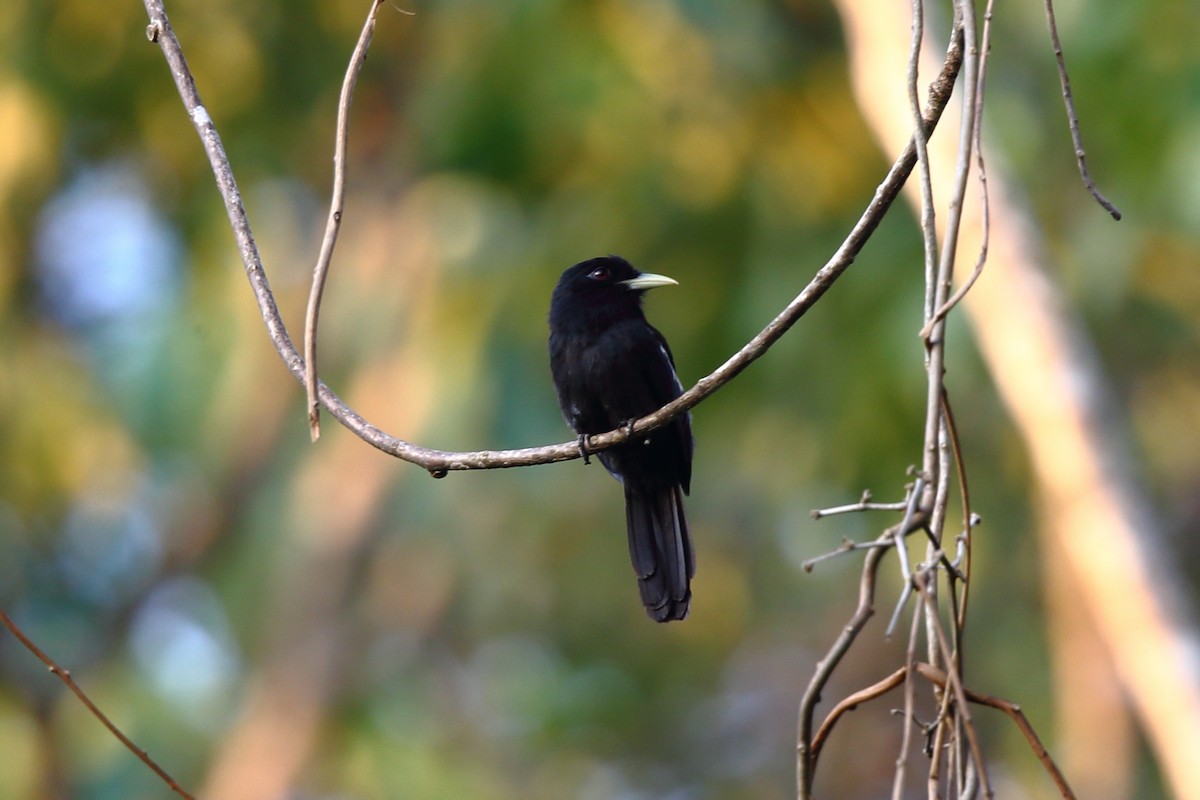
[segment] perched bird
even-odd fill
[[[620,256],[606,256],[582,262],[564,271],[552,295],[549,317],[549,345],[551,369],[561,410],[568,424],[578,435],[586,459],[586,436],[614,430],[655,410],[683,393],[665,337],[647,322],[642,309],[642,295],[648,289],[677,283],[669,277],[640,272]],[[689,493],[693,444],[689,414],[680,415],[663,427],[596,454],[600,461],[624,486],[629,549],[646,613],[658,622],[684,619],[688,614],[694,568],[693,552],[683,506],[683,495]]]

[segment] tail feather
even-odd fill
[[[653,619],[659,622],[684,619],[688,613],[691,595],[690,580],[694,573],[694,558],[679,485],[641,491],[627,483],[625,490],[628,539],[633,566],[638,578],[640,594],[647,613]]]

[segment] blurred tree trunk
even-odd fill
[[[416,475],[409,467],[398,474],[396,463],[340,428],[331,428],[309,451],[291,486],[287,512],[274,535],[287,542],[271,551],[286,554],[288,562],[261,565],[269,599],[262,627],[269,635],[260,646],[254,675],[250,678],[241,716],[217,749],[200,796],[210,800],[260,800],[294,795],[313,759],[328,712],[338,700],[348,659],[347,608],[360,590],[361,566],[374,541],[371,535],[381,500],[398,475]],[[430,253],[426,224],[416,224],[388,203],[380,202],[359,209],[357,223],[365,233],[343,243],[341,280],[348,285],[366,287],[354,303],[372,303],[376,314],[381,303],[393,303],[390,314],[406,320],[399,347],[392,358],[375,360],[355,374],[346,396],[359,412],[407,431],[419,431],[435,406],[440,365],[428,343],[435,338],[438,321],[430,297],[437,290],[440,274]],[[407,269],[407,295],[381,293],[371,289],[378,281],[362,272]],[[292,406],[295,432],[307,439],[306,418],[299,406]]]
[[[1200,742],[1200,675],[1186,648],[1196,635],[1183,610],[1181,579],[1164,552],[1163,537],[1143,495],[1125,470],[1124,421],[1114,414],[1093,347],[1045,274],[1046,258],[1035,223],[1004,183],[993,161],[990,171],[991,203],[990,258],[985,274],[968,298],[967,309],[981,353],[1026,444],[1037,481],[1039,525],[1050,615],[1049,637],[1055,663],[1060,741],[1070,742],[1064,767],[1081,797],[1114,797],[1131,781],[1131,732],[1119,697],[1127,693],[1169,785],[1178,797],[1200,797],[1200,761],[1195,758],[1196,742]],[[905,86],[910,30],[909,4],[871,0],[837,0],[845,28],[859,105],[888,153],[899,153],[910,136],[912,123]],[[954,171],[957,138],[947,126],[958,115],[949,110],[929,148],[935,196],[946,197]],[[958,273],[959,280],[969,273],[979,247],[980,215],[976,188],[965,210]],[[1081,184],[1062,188],[1087,196]],[[924,85],[935,71],[923,67]],[[1064,160],[1074,155],[1064,147]]]

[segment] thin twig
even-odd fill
[[[1122,217],[1121,213],[1099,190],[1090,176],[1086,163],[1086,157],[1082,142],[1079,123],[1071,89],[1063,51],[1058,35],[1055,15],[1052,0],[1044,0],[1050,34],[1058,71],[1070,132],[1081,177],[1088,191],[1093,197],[1114,219],[1119,221]]]
[[[881,548],[872,548],[865,557],[859,592],[859,603],[853,615],[825,656],[818,664],[801,701],[798,717],[797,748],[797,795],[800,800],[811,800],[816,764],[812,749],[813,714],[821,694],[831,675],[874,612],[874,594],[878,565],[885,550]],[[930,87],[930,106],[944,109],[963,61],[963,38],[956,30],[951,37],[942,71]],[[904,153],[892,170],[903,165],[908,173],[916,163],[916,144],[911,138]],[[932,117],[928,112],[925,116],[924,132],[926,136],[932,128]],[[911,523],[915,528],[925,524],[924,514],[918,513]],[[879,201],[890,181],[886,181],[877,192],[872,205]],[[883,533],[878,541],[886,541],[897,533],[892,529]],[[671,408],[671,404],[655,413],[667,413]],[[847,248],[844,243],[839,253]]]
[[[944,389],[942,401],[943,413],[958,480],[960,497],[963,511],[963,528],[959,540],[959,553],[948,572],[951,583],[957,578],[961,578],[962,586],[958,599],[956,618],[956,651],[960,649],[965,626],[970,584],[971,558],[971,548],[973,529],[979,522],[977,515],[971,509],[971,498],[965,464],[962,455],[962,449],[955,418],[948,394]]]
[[[987,61],[990,53],[991,33],[994,0],[988,0],[985,11],[980,43],[979,65],[976,86],[974,133],[974,145],[980,189],[981,217],[981,239],[977,259],[971,274],[944,303],[940,305],[919,333],[921,339],[927,338],[933,325],[958,305],[979,279],[986,264],[990,241],[990,197],[988,189],[986,164],[982,143],[982,135]]]
[[[823,509],[814,509],[811,513],[812,518],[816,520],[831,516],[850,513],[869,511],[887,511],[891,512],[902,511],[907,507],[905,502],[884,503],[866,502],[857,503]]]
[[[304,333],[305,381],[310,436],[314,442],[320,438],[317,363],[317,330],[321,299],[342,219],[345,191],[346,156],[350,107],[356,82],[366,58],[375,25],[377,10],[384,0],[371,0],[370,9],[347,68],[340,94],[337,113],[334,160],[333,183],[329,213],[319,255],[315,267],[306,312]]]
[[[818,758],[821,750],[836,724],[844,714],[854,710],[860,705],[888,693],[903,682],[908,671],[905,667],[901,667],[889,676],[874,684],[848,696],[834,706],[827,715],[813,737],[811,747],[812,757],[814,761]]]
[[[1064,777],[1019,706],[1007,700],[965,688],[962,693],[967,701],[1000,710],[1012,719],[1051,778],[1065,800],[1075,800],[1075,795]],[[832,708],[812,738],[811,753],[815,761],[837,724],[844,715],[865,703],[885,695],[903,683],[910,670],[904,666],[874,684],[846,697]],[[942,690],[950,689],[951,680],[945,671],[925,662],[915,662],[911,669]]]
[[[877,570],[885,550],[878,548],[870,550],[864,560],[857,608],[823,659],[818,662],[800,704],[798,719],[797,754],[797,783],[799,800],[810,800],[818,752],[813,746],[812,724],[815,707],[826,684],[835,669],[874,612],[874,600]],[[889,530],[879,537],[879,541],[886,541],[892,534]]]
[[[908,602],[913,592],[911,581],[906,581],[903,585],[900,595],[895,604],[887,627],[885,630],[885,638],[890,639]]]
[[[918,476],[912,486],[905,515],[897,531],[894,541],[903,578],[904,587],[885,632],[885,637],[890,638],[898,621],[899,617],[911,594],[912,582],[912,576],[906,542],[907,533],[911,530],[910,524],[919,507],[924,490],[924,483],[923,476]]]
[[[926,348],[927,391],[922,460],[922,472],[930,484],[931,496],[922,502],[929,511],[930,569],[936,575],[937,558],[931,554],[941,549],[949,486],[945,432],[941,401],[945,385],[946,319],[935,319],[936,311],[945,304],[952,287],[965,199],[971,167],[975,133],[978,56],[973,0],[955,0],[953,30],[961,39],[963,51],[962,82],[963,94],[957,145],[958,155],[948,197],[941,244],[932,285],[926,287],[926,323],[929,333],[924,340]],[[923,598],[913,613],[924,617],[928,660],[936,662],[944,658],[948,669],[954,668],[950,648],[945,646],[936,597],[936,585],[928,587],[917,570],[912,576],[912,584]],[[973,752],[983,762],[973,730],[968,726]],[[939,749],[932,757],[937,761],[944,756]]]
[[[967,699],[973,703],[990,707],[1001,711],[1010,717],[1024,736],[1034,753],[1053,780],[1062,797],[1068,800],[1075,800],[1075,795],[1064,777],[1019,706],[1009,701],[982,693],[966,689],[964,693]],[[950,680],[946,672],[924,663],[917,663],[916,670],[926,679],[939,686],[945,688]]]
[[[957,236],[962,214],[962,202],[965,192],[967,167],[973,142],[974,94],[977,57],[973,21],[970,16],[970,0],[955,3],[952,29],[963,49],[964,111],[960,121],[959,161],[945,222],[946,228],[940,254],[938,249],[932,209],[932,191],[928,162],[924,167],[924,176],[930,183],[922,186],[922,230],[925,241],[926,278],[925,333],[928,389],[922,460],[923,473],[930,482],[933,493],[929,506],[936,512],[931,517],[929,531],[931,549],[939,547],[945,511],[947,479],[942,448],[943,426],[940,399],[944,391],[945,321],[937,316],[937,310],[944,305],[951,285],[957,249]],[[929,659],[936,659],[938,655],[934,629],[939,629],[936,603],[918,605],[914,612],[914,624],[924,613],[927,630]],[[930,774],[936,776],[943,752],[939,745],[931,756]],[[946,697],[942,700],[936,739],[940,740],[944,732]],[[905,591],[901,601],[907,602],[907,594],[918,585],[913,576],[906,575]],[[915,64],[916,54],[912,52],[909,64]],[[910,95],[915,77],[910,74]]]
[[[93,702],[74,680],[69,670],[62,668],[32,641],[4,610],[0,609],[0,622],[20,641],[23,646],[48,667],[49,671],[61,680],[90,712],[97,719],[129,750],[164,781],[171,790],[187,800],[194,800],[193,796],[186,791],[160,766],[151,758],[145,750],[139,747],[114,724]]]
[[[894,542],[888,541],[855,542],[850,540],[844,540],[842,544],[834,550],[806,560],[800,565],[805,572],[811,572],[816,565],[853,551],[877,548],[887,549],[894,546]]]
[[[913,678],[913,666],[916,661],[916,648],[920,626],[920,614],[914,613],[912,617],[912,625],[906,651],[904,674],[904,698],[903,721],[900,750],[893,779],[892,800],[902,800],[906,781],[908,755],[911,744],[912,726],[916,722],[915,695],[916,682]]]
[[[919,571],[914,574],[914,582],[927,607],[927,619],[931,620],[930,628],[933,632],[942,657],[948,666],[947,673],[949,685],[954,693],[957,704],[957,717],[961,718],[963,726],[983,789],[985,798],[994,797],[978,737],[969,713],[965,691],[950,648],[941,625],[936,602],[929,590],[923,574]]]
[[[903,511],[908,505],[907,501],[892,503],[880,503],[872,502],[872,493],[868,490],[863,492],[861,499],[856,503],[822,509],[814,509],[810,513],[814,520],[819,520],[825,517],[843,514],[870,511]]]
[[[950,460],[946,441],[945,422],[939,411],[937,438],[938,479],[929,513],[930,523],[925,529],[928,537],[925,562],[931,570],[936,570],[939,561],[948,564],[948,560],[941,545],[943,539],[950,495]],[[935,664],[939,663],[938,649],[932,640],[932,635],[927,635],[926,640],[927,649],[926,656],[928,661]],[[939,585],[936,576],[930,589],[936,605],[940,607]],[[934,623],[930,620],[926,619],[927,626]],[[944,379],[941,385],[944,392]]]
[[[588,452],[594,453],[662,426],[710,396],[762,355],[797,322],[851,265],[896,198],[917,160],[912,141],[895,162],[860,218],[837,251],[808,284],[759,334],[719,367],[672,402],[638,420],[606,433],[587,437]],[[298,381],[305,382],[305,361],[293,344],[278,311],[221,139],[197,92],[178,41],[170,27],[162,0],[144,0],[156,41],[166,57],[184,105],[202,141],[226,208],[248,278],[270,337],[282,360]],[[366,443],[388,454],[418,465],[440,478],[452,470],[509,468],[571,460],[581,457],[578,441],[522,449],[455,452],[423,447],[392,436],[363,419],[326,385],[317,381],[320,403],[340,422]],[[952,44],[938,79],[932,84],[925,119],[926,132],[933,129],[947,105],[961,61],[961,48]]]
[[[931,758],[927,775],[927,797],[931,800],[936,800],[942,796],[941,785],[942,768],[945,761],[940,755],[943,751],[947,737],[952,735],[952,730],[957,724],[958,717],[952,714],[954,693],[942,690],[938,699],[939,707],[936,727],[929,745],[930,752],[937,755]],[[961,749],[956,748],[949,752],[955,760]],[[957,774],[952,763],[950,769],[952,777]]]
[[[950,472],[952,461],[947,439],[944,416],[939,412],[939,428],[937,436],[938,475],[943,477],[937,483],[930,514],[931,522],[927,530],[929,534],[929,547],[940,550],[949,505],[951,485]],[[945,389],[943,380],[942,390],[944,394]]]
[[[930,315],[945,302],[952,280],[973,142],[972,125],[974,118],[975,79],[977,67],[976,41],[970,2],[955,2],[955,33],[962,38],[964,107],[960,122],[959,153],[937,270],[927,311]],[[934,323],[926,340],[928,386],[922,468],[934,492],[943,479],[939,472],[938,448],[945,351],[944,333],[945,320]]]
[[[875,588],[879,564],[889,545],[894,543],[895,537],[903,535],[898,524],[886,530],[875,540],[876,546],[870,548],[864,561],[859,587],[859,600],[855,611],[825,655],[817,664],[800,704],[798,719],[797,744],[797,783],[799,800],[810,800],[815,773],[817,752],[813,747],[813,720],[816,706],[829,679],[865,625],[874,614]],[[924,513],[918,511],[908,522],[911,531],[920,528],[926,521]]]
[[[919,123],[922,113],[918,82],[920,57],[924,35],[924,0],[911,0],[911,38],[906,82],[912,120],[916,131],[913,138],[916,152],[920,197],[920,225],[923,239],[926,294],[925,313],[927,317],[932,314],[935,304],[937,249],[936,220],[932,188],[932,180],[927,146],[928,136],[922,132]]]

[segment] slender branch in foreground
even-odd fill
[[[954,461],[963,511],[962,533],[959,538],[960,554],[947,572],[952,589],[955,580],[961,581],[962,586],[957,605],[956,621],[956,663],[961,670],[961,652],[958,652],[957,644],[961,639],[965,629],[967,608],[970,588],[971,558],[971,548],[974,528],[981,520],[971,511],[971,498],[962,449],[955,418],[948,394],[944,391],[942,400],[943,406],[943,416],[946,422],[948,440]]]
[[[980,190],[981,216],[981,238],[978,255],[972,273],[942,305],[937,309],[918,334],[920,339],[927,339],[933,326],[958,305],[979,279],[987,262],[990,234],[990,197],[988,189],[986,164],[982,143],[982,132],[987,61],[990,52],[992,16],[994,0],[987,1],[980,40],[973,127],[974,146]]]
[[[838,250],[782,312],[732,357],[669,404],[640,419],[609,432],[588,437],[587,451],[594,453],[656,429],[703,401],[761,356],[831,287],[853,262],[894,201],[916,162],[915,148],[911,140],[876,191],[875,196]],[[306,363],[291,340],[277,308],[223,144],[211,118],[200,99],[180,45],[171,28],[161,0],[143,0],[150,19],[151,39],[162,48],[183,102],[206,151],[238,245],[242,261],[270,337],[285,365],[299,381],[305,382]],[[327,386],[317,381],[318,399],[330,414],[369,445],[389,454],[424,468],[437,478],[452,470],[509,468],[571,460],[581,457],[578,441],[522,449],[454,452],[423,447],[392,436],[363,419]],[[949,100],[962,58],[961,48],[951,46],[940,74],[930,88],[930,101],[925,117],[926,134],[935,127]]]
[[[818,758],[824,745],[837,723],[843,715],[856,709],[859,705],[882,696],[895,688],[905,681],[908,671],[906,667],[901,667],[892,674],[872,685],[847,696],[832,708],[814,735],[811,746],[812,757],[814,761]]]
[[[864,560],[859,587],[859,597],[856,609],[824,657],[818,663],[800,703],[797,736],[797,776],[798,798],[805,800],[812,797],[812,785],[815,774],[816,760],[813,745],[813,723],[816,706],[824,689],[837,667],[874,613],[875,591],[879,565],[885,553],[897,538],[920,528],[927,523],[927,514],[918,510],[908,521],[909,528],[906,532],[899,524],[887,529],[875,540],[876,546],[870,548]]]
[[[936,222],[927,144],[929,136],[920,130],[920,122],[923,116],[918,82],[920,57],[924,36],[924,0],[912,0],[911,38],[906,82],[912,120],[915,131],[912,139],[917,160],[917,176],[920,198],[920,227],[922,232],[926,291],[925,307],[926,315],[932,314],[934,307],[934,289],[936,282],[937,239]]]
[[[50,672],[61,680],[94,716],[129,750],[133,753],[165,782],[170,789],[187,800],[194,800],[193,796],[186,791],[160,766],[142,749],[131,740],[98,708],[72,678],[70,671],[61,667],[33,642],[11,618],[6,612],[0,609],[0,622],[20,641],[22,645],[47,666]]]
[[[908,506],[907,501],[891,503],[881,503],[873,502],[871,490],[865,490],[857,503],[849,504],[821,509],[814,509],[809,513],[815,521],[828,516],[867,511],[904,511]]]
[[[309,426],[312,440],[316,441],[320,435],[317,366],[317,330],[320,306],[324,288],[341,223],[345,193],[346,155],[350,107],[357,78],[365,61],[375,25],[377,11],[383,0],[371,0],[370,10],[346,71],[339,99],[336,127],[333,182],[330,207],[325,231],[313,276],[305,319],[305,380]]]
[[[813,716],[823,690],[835,670],[875,611],[874,604],[877,570],[886,548],[875,547],[869,550],[864,560],[857,608],[824,657],[818,663],[801,701],[798,716],[797,747],[797,790],[800,800],[811,798],[816,762],[812,750]],[[944,108],[963,61],[963,37],[956,31],[951,37],[942,71],[930,87],[930,106]],[[884,183],[878,190],[871,206],[855,228],[856,233],[870,217],[871,208],[881,203],[881,199],[893,184],[892,178],[902,171],[906,178],[917,161],[917,144],[913,136]],[[876,541],[894,543],[908,532],[899,524],[883,533]],[[906,516],[908,525],[914,530],[928,523],[928,516],[923,510]],[[850,247],[854,232],[828,265],[820,271],[814,282],[833,267],[839,256]],[[814,285],[810,285],[785,311],[784,315],[801,301]],[[931,114],[925,113],[924,136],[932,130]],[[851,261],[847,261],[836,272],[844,271]],[[670,404],[659,413],[670,410]],[[899,190],[902,180],[894,185]],[[765,335],[765,331],[750,344]]]
[[[925,603],[927,610],[927,619],[931,620],[929,627],[934,635],[936,647],[940,652],[943,663],[949,665],[947,683],[955,695],[957,703],[957,715],[960,719],[967,738],[977,774],[982,784],[984,797],[989,798],[994,797],[988,778],[986,765],[967,703],[968,699],[958,670],[955,666],[955,657],[948,643],[939,618],[936,601],[922,572],[918,571],[913,574],[914,584]]]
[[[836,549],[806,560],[800,565],[805,572],[811,573],[816,565],[844,554],[858,550],[875,549],[887,549],[894,546],[894,542],[876,540],[868,542],[856,542],[846,539]]]
[[[997,709],[1012,719],[1055,784],[1064,799],[1075,800],[1075,796],[1069,785],[1019,706],[1009,701],[965,688],[964,693],[969,702]],[[833,707],[814,736],[812,742],[812,757],[816,760],[836,725],[844,715],[861,705],[889,693],[904,682],[908,671],[904,666],[890,675],[870,686],[849,695]],[[917,662],[912,667],[920,676],[942,689],[950,688],[946,672],[925,662]]]
[[[964,693],[970,702],[1000,710],[1012,719],[1043,766],[1054,782],[1064,800],[1076,800],[1073,791],[1022,711],[1019,705],[1003,699],[971,690],[965,688]],[[925,663],[918,663],[914,667],[923,677],[942,688],[947,688],[949,678],[945,672]]]
[[[1099,204],[1116,220],[1120,220],[1122,215],[1118,208],[1101,193],[1090,176],[1086,162],[1086,155],[1082,143],[1079,122],[1072,94],[1063,51],[1058,34],[1055,14],[1052,0],[1044,0],[1052,46],[1056,60],[1063,98],[1068,120],[1069,128],[1081,177],[1088,191]]]
[[[911,627],[905,657],[903,695],[904,699],[900,749],[896,762],[896,767],[893,779],[892,800],[903,800],[907,775],[908,759],[914,726],[919,725],[916,712],[916,684],[913,667],[916,662],[916,652],[921,624],[921,614],[913,613],[911,620]],[[939,761],[941,757],[934,757],[933,762]]]
[[[963,51],[963,106],[960,123],[958,156],[949,203],[949,212],[946,216],[941,250],[937,255],[933,284],[926,287],[927,296],[926,315],[930,319],[944,303],[950,290],[956,259],[959,234],[970,166],[970,153],[974,141],[973,130],[977,66],[976,36],[971,2],[956,2],[953,36]],[[944,379],[945,343],[945,319],[932,324],[926,343],[927,390],[922,469],[934,495],[945,480],[940,470],[941,398]],[[940,536],[940,517],[935,517],[934,537]],[[926,230],[926,239],[936,239],[936,231]]]
[[[882,547],[869,550],[864,561],[859,591],[859,601],[856,610],[824,657],[817,664],[813,675],[801,701],[798,719],[797,754],[797,787],[799,800],[807,800],[811,798],[816,765],[816,753],[813,740],[813,719],[815,708],[830,677],[855,640],[858,634],[875,613],[874,604],[877,571],[885,551]],[[879,542],[890,542],[892,533],[889,529],[878,538]]]
[[[894,536],[894,544],[897,550],[898,561],[904,581],[904,587],[885,632],[885,637],[890,638],[912,591],[912,576],[906,542],[906,536],[912,530],[911,522],[919,507],[924,493],[924,477],[919,475],[912,485],[905,514]]]

